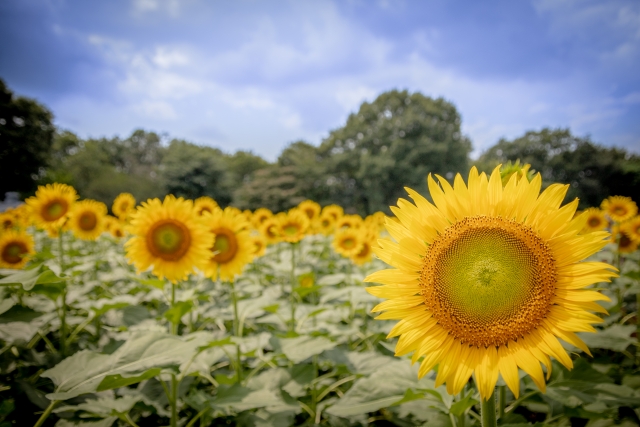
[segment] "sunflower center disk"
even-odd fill
[[[28,252],[27,247],[23,243],[19,242],[12,242],[5,246],[1,256],[4,261],[9,264],[16,264],[21,262],[23,255]]]
[[[420,282],[425,303],[438,321],[448,332],[461,341],[478,347],[499,346],[525,335],[539,324],[548,312],[555,289],[556,275],[555,262],[546,243],[528,226],[507,219],[480,216],[466,218],[450,227],[433,242],[425,258]]]
[[[287,236],[292,236],[298,233],[298,227],[297,227],[294,225],[288,225],[284,227],[284,231]]]
[[[147,236],[147,246],[150,252],[155,256],[168,261],[176,261],[182,258],[188,252],[191,242],[191,235],[185,225],[177,221],[171,220],[167,220],[154,225]]]
[[[67,201],[62,200],[54,200],[45,205],[42,213],[43,218],[47,221],[54,221],[60,218],[66,214],[68,207]]]
[[[81,229],[85,231],[89,231],[94,230],[97,225],[97,217],[95,213],[91,212],[86,212],[81,215],[79,219],[78,224]]]
[[[215,241],[213,251],[218,253],[213,257],[213,261],[220,264],[226,263],[232,260],[236,255],[238,248],[237,239],[234,232],[225,228],[219,228],[212,231],[215,235]]]

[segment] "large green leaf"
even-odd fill
[[[59,277],[52,271],[44,267],[39,266],[35,268],[27,270],[19,270],[12,274],[0,279],[0,286],[22,286],[24,290],[32,290],[35,285],[42,284],[58,283],[64,281],[65,279]]]
[[[44,372],[41,376],[52,379],[56,390],[46,396],[52,400],[64,400],[84,394],[119,386],[123,384],[124,378],[135,378],[140,381],[149,378],[149,371],[157,372],[157,369],[178,366],[196,355],[201,347],[212,341],[212,336],[208,333],[201,332],[182,337],[170,335],[164,333],[147,331],[136,333],[111,355],[101,354],[88,351],[81,351],[66,359],[54,367]]]
[[[625,325],[613,324],[613,325],[603,330],[596,333],[578,333],[579,337],[586,343],[589,348],[593,348],[606,349],[616,351],[623,351],[631,344],[635,342],[635,339],[630,336],[636,331],[635,325]]]
[[[321,353],[326,350],[334,348],[337,344],[324,337],[299,336],[294,338],[273,338],[272,342],[288,359],[294,363],[299,363],[310,357]]]

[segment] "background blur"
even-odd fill
[[[426,175],[434,172],[449,178],[475,164],[486,172],[497,164],[519,158],[543,174],[545,181],[571,183],[570,196],[581,198],[581,207],[596,205],[609,194],[640,198],[640,11],[639,1],[391,1],[284,1],[124,0],[93,2],[74,0],[7,0],[0,3],[0,175],[0,192],[19,191],[24,198],[39,184],[56,181],[73,184],[82,197],[111,202],[120,191],[131,191],[139,200],[171,193],[192,198],[207,194],[223,205],[282,210],[310,197],[323,204],[337,203],[362,214],[385,209],[403,195],[405,185],[426,193]]]

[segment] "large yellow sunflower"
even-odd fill
[[[621,227],[632,241],[640,243],[640,216],[637,216],[621,225]]]
[[[305,213],[298,209],[295,208],[288,211],[285,216],[280,217],[280,227],[279,232],[283,241],[291,243],[298,242],[303,239],[310,225],[309,219]]]
[[[25,232],[19,232],[14,230],[10,230],[0,234],[0,268],[20,269],[24,267],[31,255],[35,254],[34,247],[34,242],[33,237]]]
[[[216,201],[210,197],[206,196],[202,196],[194,201],[195,210],[200,217],[206,213],[213,213],[216,209],[220,209]]]
[[[105,229],[106,222],[107,208],[104,203],[87,199],[75,203],[69,215],[69,221],[67,225],[77,238],[87,240],[94,240],[98,238]]]
[[[74,188],[65,184],[56,183],[43,186],[39,186],[34,197],[27,198],[26,203],[30,207],[33,222],[37,227],[45,229],[58,229],[62,227],[66,220],[72,206],[78,197]]]
[[[341,255],[345,257],[350,257],[358,254],[363,249],[363,237],[357,229],[347,228],[336,232],[332,243],[334,250]]]
[[[192,201],[168,195],[163,202],[156,198],[143,203],[132,215],[128,231],[133,235],[125,244],[126,254],[130,263],[134,264],[138,272],[153,266],[153,274],[160,278],[166,278],[174,283],[179,280],[186,279],[195,267],[202,269],[211,256],[210,249],[213,243],[213,235],[194,210]]]
[[[321,208],[319,204],[311,200],[305,200],[298,205],[298,207],[302,212],[306,214],[310,222],[312,222],[320,216]]]
[[[538,173],[531,181],[513,175],[504,188],[498,168],[488,177],[471,168],[467,185],[458,173],[452,186],[439,176],[440,186],[429,175],[428,184],[435,206],[413,190],[407,189],[415,205],[401,198],[392,210],[400,222],[387,221],[387,229],[395,241],[380,239],[374,251],[381,259],[397,269],[378,271],[364,280],[385,285],[366,288],[373,295],[388,299],[374,308],[374,312],[384,311],[378,319],[400,319],[388,336],[399,336],[395,354],[402,355],[413,352],[413,363],[422,358],[419,375],[423,376],[437,365],[436,386],[446,383],[449,394],[458,394],[473,373],[481,397],[486,400],[491,396],[500,374],[516,397],[519,393],[519,368],[527,372],[542,391],[546,388],[541,363],[551,372],[550,355],[569,369],[573,363],[560,343],[561,339],[589,353],[588,347],[574,334],[579,331],[595,331],[591,325],[602,320],[588,311],[606,312],[595,301],[609,299],[596,291],[582,289],[596,282],[607,281],[615,275],[613,267],[603,262],[580,262],[606,245],[608,232],[581,233],[587,216],[573,217],[578,201],[560,207],[569,186],[553,184],[540,194],[541,177]]]
[[[623,222],[631,218],[637,214],[638,210],[636,203],[629,197],[617,196],[610,196],[601,203],[601,207],[612,220],[619,223]]]
[[[254,244],[248,231],[245,230],[246,222],[243,215],[239,215],[231,209],[225,207],[224,211],[220,209],[211,214],[206,213],[202,218],[215,236],[214,243],[209,254],[207,263],[202,268],[205,275],[217,281],[219,269],[220,279],[224,280],[233,281],[235,276],[241,273],[245,265],[252,261]]]
[[[124,192],[118,195],[115,199],[112,206],[112,211],[120,220],[124,220],[128,217],[134,212],[136,205],[136,200],[132,194]]]
[[[599,231],[603,230],[608,226],[608,222],[603,211],[597,208],[588,208],[583,212],[587,217],[587,218],[583,232]]]

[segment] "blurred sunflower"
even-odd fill
[[[252,251],[252,255],[255,257],[260,257],[264,255],[266,251],[266,247],[267,243],[265,238],[262,234],[258,233],[258,234],[251,235],[251,239],[253,244]]]
[[[322,214],[325,214],[330,215],[333,217],[334,221],[336,221],[341,217],[344,215],[344,211],[342,207],[338,205],[332,204],[333,205],[328,205],[323,208],[322,210]]]
[[[128,217],[134,212],[136,205],[136,200],[132,194],[124,192],[118,195],[115,199],[112,206],[112,211],[120,220],[124,220]]]
[[[118,239],[120,239],[124,237],[126,233],[125,232],[124,228],[120,222],[114,222],[111,226],[109,230],[110,234],[114,237]]]
[[[355,264],[360,266],[365,264],[371,261],[373,253],[373,248],[376,244],[377,234],[374,230],[368,229],[362,229],[359,231],[360,235],[360,239],[362,243],[362,246],[358,253],[351,255],[351,259]]]
[[[629,197],[617,196],[610,196],[601,203],[601,207],[612,220],[619,223],[623,222],[631,218],[637,214],[638,210],[636,203]]]
[[[357,229],[347,228],[336,232],[332,243],[334,250],[339,254],[345,257],[351,257],[358,254],[363,249],[363,240],[361,234]]]
[[[631,253],[638,249],[639,242],[633,240],[628,232],[626,228],[620,225],[614,225],[612,228],[610,242],[618,245],[618,253]]]
[[[316,229],[321,233],[327,236],[333,233],[335,227],[336,219],[329,213],[323,212],[318,219],[315,224]]]
[[[345,215],[339,218],[336,222],[335,229],[340,230],[346,228],[352,228],[356,229],[361,227],[363,224],[363,218],[356,214],[351,215]]]
[[[280,222],[277,217],[273,216],[264,220],[259,228],[260,233],[264,236],[268,244],[273,244],[277,243],[281,241]]]
[[[258,208],[253,214],[251,220],[255,228],[259,229],[260,227],[267,219],[272,217],[273,215],[272,211],[266,208]]]
[[[299,242],[305,236],[310,224],[309,220],[306,214],[300,210],[295,208],[288,211],[286,215],[280,219],[280,225],[279,230],[282,240],[291,243]]]
[[[24,267],[31,255],[35,254],[33,237],[25,232],[20,232],[13,230],[8,230],[0,235],[0,268],[20,269]]]
[[[213,280],[217,280],[219,274],[221,280],[233,281],[235,276],[241,273],[245,265],[252,261],[254,245],[249,232],[245,230],[247,220],[232,209],[227,208],[223,210],[219,209],[211,214],[206,213],[203,217],[206,224],[215,236],[211,251],[207,262],[202,269],[205,275]]]
[[[312,222],[320,216],[321,208],[319,204],[313,201],[309,200],[305,200],[298,205],[298,207],[302,212],[306,214],[310,222]]]
[[[212,213],[218,209],[219,207],[216,201],[210,197],[206,196],[198,197],[194,202],[194,207],[196,212],[199,216],[203,216],[206,213]]]
[[[635,242],[640,243],[640,216],[636,216],[628,221],[621,225],[621,227],[626,233],[630,240]]]
[[[69,215],[68,227],[76,237],[86,240],[95,240],[101,235],[105,228],[105,221],[107,213],[107,208],[104,203],[86,199],[78,202],[74,204]]]
[[[603,230],[608,226],[608,222],[603,211],[597,208],[588,208],[582,213],[587,216],[587,218],[585,226],[583,232],[599,231]]]
[[[0,213],[0,231],[6,231],[18,227],[18,222],[16,218],[13,214],[6,212],[2,212],[4,213]]]
[[[192,201],[168,195],[163,202],[156,198],[143,203],[132,215],[130,225],[127,230],[133,235],[125,244],[126,255],[130,263],[134,264],[138,272],[153,266],[153,274],[160,278],[166,278],[174,283],[179,280],[186,279],[195,267],[202,269],[209,259],[214,236],[194,210]]]
[[[50,230],[56,230],[61,228],[65,222],[72,206],[78,197],[74,188],[65,184],[55,183],[38,187],[35,196],[27,198],[26,203],[30,209],[33,222],[39,228]]]
[[[570,369],[573,362],[560,343],[561,339],[589,353],[588,348],[574,332],[594,330],[591,324],[602,322],[600,318],[588,311],[607,312],[595,302],[609,299],[597,291],[581,289],[596,282],[607,281],[615,275],[613,266],[600,262],[580,262],[607,245],[608,232],[580,233],[588,216],[573,217],[579,200],[560,207],[569,186],[553,184],[540,194],[542,180],[539,173],[530,181],[513,175],[503,188],[499,167],[488,177],[474,168],[470,172],[467,186],[459,173],[455,178],[453,187],[439,176],[440,186],[429,175],[428,184],[435,206],[415,191],[406,189],[415,204],[399,198],[398,206],[390,208],[400,221],[387,221],[387,229],[394,240],[379,239],[380,247],[372,249],[382,260],[397,268],[374,273],[364,280],[385,285],[366,288],[373,295],[388,299],[374,308],[373,312],[383,312],[378,319],[399,319],[388,337],[400,336],[396,348],[396,356],[413,352],[412,362],[422,359],[419,371],[420,378],[439,364],[435,387],[446,383],[448,394],[458,394],[473,374],[482,399],[486,400],[492,395],[499,375],[517,398],[520,384],[518,368],[523,369],[543,392],[546,385],[541,363],[546,366],[548,377],[551,371],[550,355]]]

